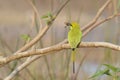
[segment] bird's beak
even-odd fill
[[[66,26],[71,26],[71,23],[67,22],[65,22]]]
[[[72,23],[66,22],[64,22],[66,26],[65,27],[65,28],[72,25],[70,24]]]

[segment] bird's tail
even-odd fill
[[[75,64],[76,54],[76,50],[74,49],[72,50],[71,59],[73,63],[73,73],[75,73]]]

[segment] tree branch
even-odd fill
[[[24,52],[18,53],[7,57],[3,58],[0,59],[0,65],[9,63],[10,62],[14,60],[22,58],[31,56],[36,55],[41,55],[52,54],[50,52],[60,51],[61,50],[66,49],[70,49],[70,45],[68,44],[59,44],[61,45],[56,45],[49,47],[41,49],[31,50]],[[86,48],[90,48],[88,47],[92,48],[90,47],[96,48],[100,47],[109,48],[111,49],[120,51],[120,46],[110,43],[104,42],[81,42],[80,46],[78,47]]]
[[[16,52],[17,53],[21,52],[26,50],[39,41],[42,37],[47,31],[51,25],[52,23],[48,26],[44,27],[42,31],[40,29],[40,31],[36,37],[31,41],[29,42],[31,43],[26,44],[26,45]],[[37,56],[35,56],[30,59],[26,61],[20,66],[16,69],[9,75],[4,79],[6,80],[11,80],[19,71],[23,69],[27,66],[32,62],[39,58],[41,55]],[[55,11],[54,15],[55,17],[52,21],[52,22],[56,19],[58,15],[65,6],[70,0],[68,0],[64,1],[64,3],[58,8],[59,9]],[[38,13],[36,9],[33,5],[34,4],[29,3],[32,5],[34,12]],[[42,27],[42,26],[41,25],[41,27]]]
[[[83,32],[93,25],[94,24],[95,24],[105,9],[109,4],[110,4],[111,0],[107,0],[105,4],[99,9],[96,15],[91,22],[90,22],[82,28],[82,30]]]
[[[47,31],[50,27],[52,25],[50,24],[48,25],[47,25],[41,30],[40,31],[36,37],[27,44],[17,51],[16,53],[18,53],[26,50],[39,41]],[[63,5],[61,5],[57,11],[56,10],[55,17],[51,22],[53,22],[57,17],[60,12],[64,7],[70,0],[65,0],[67,1],[64,1]],[[33,7],[33,4],[29,1],[32,6],[33,9],[38,15],[39,16],[37,9],[36,9],[34,5]],[[42,28],[42,23],[41,26]]]
[[[103,23],[112,19],[118,16],[120,16],[120,13],[116,14],[113,14],[115,15],[109,16],[109,17],[102,20],[101,20],[89,28],[83,33],[83,37],[92,30],[96,27]]]

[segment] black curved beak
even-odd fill
[[[67,22],[65,22],[66,26],[71,26],[71,23]]]
[[[67,22],[64,22],[66,26],[65,27],[65,28],[69,26],[72,26],[71,23]]]

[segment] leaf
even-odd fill
[[[50,17],[54,16],[52,14],[52,13],[49,12],[48,15]]]
[[[48,18],[48,15],[43,15],[41,18],[43,19]]]
[[[20,35],[22,36],[20,37],[26,41],[30,40],[30,36],[26,34],[22,34],[24,35]]]
[[[107,76],[112,76],[109,69],[107,69],[104,74],[109,75]]]
[[[45,20],[48,25],[52,23],[52,22],[55,18],[56,17],[51,14],[53,13],[48,12],[50,13],[46,13],[48,14],[42,16],[41,18],[44,19],[45,19]]]
[[[109,69],[103,69],[105,70],[100,70],[98,71],[92,76],[89,78],[93,78],[101,76],[105,74],[111,76],[110,71]]]
[[[118,72],[116,71],[120,68],[117,68],[109,64],[102,64],[107,67],[114,72]]]
[[[48,12],[48,13],[42,16],[41,18],[44,19],[48,18],[52,18],[53,14],[52,16],[52,13]]]

